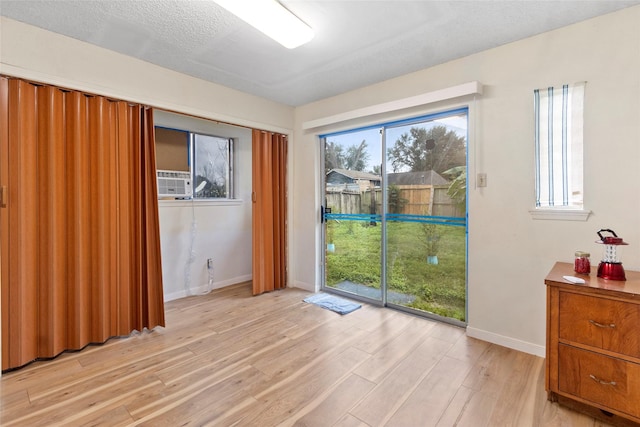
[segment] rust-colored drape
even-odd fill
[[[68,349],[80,349],[90,343],[100,343],[114,336],[128,335],[132,331],[164,325],[164,321],[152,110],[142,106],[10,78],[0,77],[0,181],[4,194],[0,211],[2,330],[2,370],[18,367],[36,359],[52,357]]]
[[[286,255],[286,243],[287,201],[286,182],[287,140],[286,136],[258,130],[253,130],[253,143],[252,148],[253,166],[252,170],[253,190],[253,295],[284,288],[287,286],[286,269],[287,262]]]

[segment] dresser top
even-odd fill
[[[640,272],[625,270],[626,281],[605,280],[597,277],[597,266],[593,266],[589,275],[575,273],[573,263],[557,262],[545,278],[545,284],[555,286],[565,287],[570,289],[583,288],[623,294],[627,297],[640,298]],[[564,279],[563,276],[573,276],[583,278],[586,283],[582,284],[573,284]]]

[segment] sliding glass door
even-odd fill
[[[323,136],[325,178],[323,208],[325,271],[324,289],[384,305],[425,315],[442,317],[455,323],[466,321],[466,192],[467,109],[459,109],[416,119]]]
[[[324,162],[325,174],[324,213],[323,217],[325,236],[325,286],[340,291],[378,302],[382,302],[382,202],[381,181],[382,145],[379,127],[337,134],[324,139]]]

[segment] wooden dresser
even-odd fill
[[[640,425],[640,272],[626,271],[627,281],[613,281],[600,279],[596,275],[596,267],[592,267],[591,275],[578,275],[573,270],[573,263],[556,263],[546,278],[547,298],[546,388],[549,400],[556,401],[616,425]],[[564,275],[585,278],[586,284],[573,284],[563,279]]]

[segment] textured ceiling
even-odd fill
[[[289,105],[297,106],[438,64],[633,5],[640,4],[640,0],[584,0],[438,1],[284,0],[280,2],[315,30],[315,38],[309,43],[292,50],[284,48],[210,1],[172,0],[141,0],[131,1],[109,0],[70,1],[0,0],[1,15],[153,63],[170,69]]]

